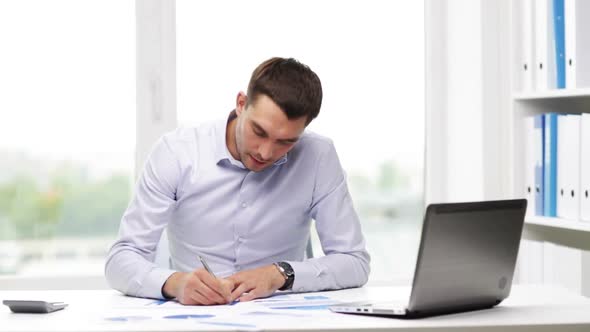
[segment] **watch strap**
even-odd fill
[[[287,290],[291,290],[295,279],[295,276],[294,271],[290,264],[286,262],[276,262],[278,263],[274,263],[277,267],[285,279],[284,285],[278,289],[282,291]]]

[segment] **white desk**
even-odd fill
[[[0,291],[0,299],[21,299],[69,302],[69,306],[64,310],[48,314],[14,314],[3,304],[0,309],[0,331],[178,331],[227,330],[316,331],[353,330],[374,331],[503,331],[590,331],[590,300],[561,289],[544,286],[514,286],[510,297],[499,306],[493,309],[413,320],[405,320],[337,314],[324,310],[284,310],[268,309],[262,310],[258,308],[262,303],[244,303],[233,306],[213,307],[199,307],[181,306],[176,303],[153,304],[148,306],[145,299],[126,297],[115,291]],[[407,293],[407,289],[391,287],[367,287],[356,289],[328,292],[290,295],[292,301],[304,296],[319,296],[327,301],[354,301],[364,299],[381,300],[402,299]],[[196,315],[188,319],[170,319],[172,315]]]

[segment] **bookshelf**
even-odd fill
[[[525,161],[525,144],[524,121],[525,117],[552,112],[573,114],[590,113],[590,89],[565,89],[541,91],[517,92],[513,93],[511,102],[512,134],[512,190],[515,197],[524,197]],[[553,242],[559,244],[580,249],[590,250],[590,222],[578,220],[567,220],[559,218],[551,218],[535,216],[527,216],[525,223],[525,238],[533,240]],[[572,237],[580,240],[572,241]]]
[[[555,218],[537,217],[536,216],[527,218],[525,226],[524,238],[528,240],[553,243],[568,247],[590,251],[590,242],[588,241],[590,237],[590,227],[589,223],[572,220],[568,220]]]
[[[509,112],[511,158],[509,175],[512,193],[516,197],[525,197],[525,131],[525,118],[536,115],[553,112],[567,114],[575,114],[590,113],[590,88],[537,90],[533,87],[525,91],[521,70],[524,48],[523,34],[520,28],[523,7],[522,0],[513,0],[511,8],[512,12],[511,33],[511,66],[510,70],[511,88],[511,94]],[[525,222],[524,239],[549,242],[577,249],[590,250],[590,222],[579,220],[571,220],[533,216],[527,216]]]
[[[585,232],[590,233],[590,223],[573,220],[553,218],[541,217],[536,216],[527,218],[527,223],[539,226],[554,228],[558,228],[566,230]],[[590,234],[585,234],[585,236],[590,236]]]
[[[545,91],[537,91],[521,92],[517,92],[513,94],[513,98],[515,101],[534,100],[558,99],[571,98],[588,98],[590,95],[590,88],[581,88],[579,89],[557,89]]]

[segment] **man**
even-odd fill
[[[272,58],[259,65],[253,72],[246,95],[242,91],[236,97],[236,107],[225,120],[188,129],[179,129],[162,137],[156,144],[144,167],[133,198],[122,219],[118,239],[111,249],[105,267],[106,278],[112,287],[130,295],[153,298],[176,298],[180,303],[209,305],[245,301],[270,295],[278,290],[313,291],[363,286],[368,279],[370,259],[342,169],[332,142],[328,139],[303,130],[319,114],[322,98],[321,84],[317,75],[306,66],[293,59]],[[311,219],[315,220],[325,257],[304,260],[304,253],[310,230]],[[172,268],[157,267],[153,262],[156,248],[162,232],[166,228],[169,241]],[[204,257],[213,273],[206,272],[198,256]]]

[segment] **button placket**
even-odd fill
[[[244,237],[247,233],[250,226],[249,224],[250,204],[250,198],[252,191],[250,187],[252,182],[251,180],[252,172],[248,172],[245,176],[242,182],[238,195],[238,207],[236,211],[237,215],[237,222],[234,228],[234,235],[236,260],[234,264],[235,269],[239,271],[242,267],[241,264],[243,261],[241,258],[241,248],[244,242]]]

